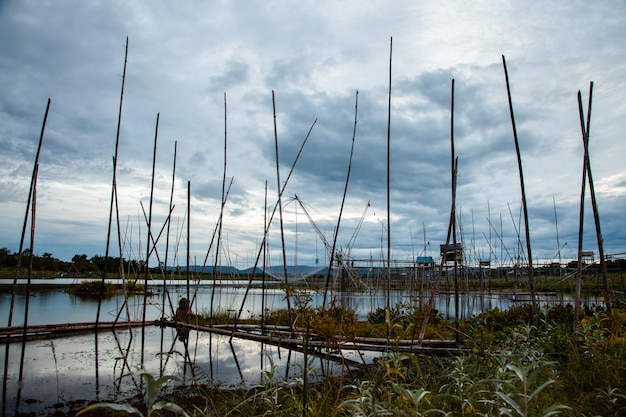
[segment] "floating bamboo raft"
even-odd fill
[[[41,338],[51,338],[80,333],[91,332],[97,329],[102,330],[125,329],[143,326],[141,321],[133,321],[131,322],[101,322],[97,324],[93,322],[59,324],[37,325],[27,326],[25,330],[23,326],[4,327],[0,327],[0,342],[6,343],[7,342],[21,341],[25,336],[27,340]],[[144,325],[149,326],[155,325],[156,321],[147,321]]]
[[[291,329],[285,326],[275,326],[263,327],[255,325],[219,325],[209,326],[197,325],[173,321],[163,320],[157,323],[163,326],[175,328],[180,331],[189,330],[219,334],[236,338],[264,343],[295,350],[302,350],[306,347],[308,351],[338,350],[351,350],[381,352],[389,351],[400,352],[408,352],[440,356],[451,356],[459,354],[462,350],[454,340],[423,340],[421,344],[416,340],[404,340],[381,338],[359,337],[349,338],[341,336],[335,336],[331,339],[312,333],[307,334],[306,329]]]

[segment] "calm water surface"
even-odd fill
[[[275,377],[292,377],[301,371],[303,359],[301,354],[260,343],[204,333],[191,332],[187,345],[176,339],[175,330],[150,327],[143,329],[100,332],[97,337],[93,334],[76,335],[48,340],[36,340],[25,343],[22,357],[22,342],[0,345],[0,359],[4,365],[2,415],[12,416],[17,412],[34,412],[43,415],[54,411],[53,404],[64,409],[73,401],[96,400],[124,402],[141,388],[141,381],[131,373],[141,367],[156,375],[160,373],[179,375],[188,383],[193,379],[206,383],[227,386],[241,385],[250,386],[259,383],[272,363],[276,366]],[[58,324],[96,321],[97,299],[72,296],[63,288],[51,285],[49,281],[44,285],[39,285],[30,290],[27,324]],[[209,284],[190,288],[190,298],[195,298],[194,311],[209,312],[212,301],[214,311],[242,311],[242,318],[260,317],[263,308],[273,310],[287,307],[284,292],[276,288],[263,291],[256,287],[250,288],[242,309],[246,288],[226,285],[214,290]],[[526,293],[472,293],[461,294],[459,301],[459,317],[468,317],[496,307],[502,310],[528,300]],[[353,309],[362,320],[368,313],[387,305],[386,291],[364,291],[328,295],[346,308]],[[130,297],[127,304],[120,295],[104,299],[101,308],[100,321],[114,321],[121,311],[120,320],[142,320],[144,296]],[[172,287],[164,309],[162,304],[163,294],[155,287],[156,294],[146,298],[146,318],[150,320],[172,315],[178,300],[188,296],[186,285]],[[426,303],[430,294],[411,291],[391,291],[389,304],[406,303],[419,306]],[[0,280],[0,327],[8,323],[11,295],[10,281]],[[443,293],[436,296],[434,306],[447,320],[455,317],[454,294]],[[12,322],[14,326],[23,325],[25,319],[26,291],[21,287],[16,296]],[[338,363],[311,358],[308,366],[316,373],[343,371]],[[572,302],[569,296],[549,294],[538,297],[540,306]],[[322,303],[324,294],[308,293],[310,305],[317,308]],[[363,358],[348,352],[348,359],[371,361],[376,354],[368,354]],[[584,301],[589,304],[602,304],[602,299],[591,298]],[[183,366],[185,354],[191,359],[192,366]]]

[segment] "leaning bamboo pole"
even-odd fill
[[[580,309],[580,302],[582,282],[582,250],[583,240],[584,218],[584,202],[586,190],[587,177],[587,155],[585,154],[583,158],[583,163],[581,187],[580,198],[579,221],[577,263],[576,286],[573,327],[574,335],[576,335],[578,330],[578,317]],[[587,137],[587,131],[585,124],[583,113],[581,94],[579,90],[578,95],[579,112],[581,128],[583,139],[583,143],[585,144]],[[586,153],[588,148],[584,146],[584,152]],[[589,107],[587,111],[591,111]]]
[[[322,309],[325,310],[330,279],[332,272],[332,266],[335,255],[336,245],[339,233],[341,220],[348,188],[352,164],[357,123],[358,105],[358,89],[355,95],[355,108],[353,132],[347,174],[337,223],[334,234],[330,255],[330,259],[325,281],[325,285]]]
[[[238,312],[236,322],[240,319],[249,291],[251,284],[260,260],[261,254],[265,255],[265,251],[269,233],[269,228],[272,222],[278,207],[278,201],[276,201],[273,210],[266,223],[266,229],[256,257],[252,272],[249,277],[249,281],[243,296],[239,311]],[[280,193],[281,195],[283,193],[289,181],[297,163],[316,123],[317,119],[316,118],[310,127],[308,132],[300,147],[300,148],[292,164],[288,175],[282,186]],[[263,265],[264,265],[263,273],[265,274],[265,263],[266,259],[264,255]]]
[[[29,190],[19,248],[16,268],[13,283],[8,322],[8,327],[12,327],[12,319],[15,302],[17,286],[17,282],[19,277],[21,266],[21,260],[27,225],[31,208],[34,198],[33,196],[38,173],[39,159],[48,115],[51,102],[49,97],[47,104],[43,121],[34,163]],[[5,349],[5,356],[3,378],[2,410],[4,415],[6,408],[8,374],[10,350],[10,344],[7,343]],[[33,254],[31,248],[31,258]],[[26,328],[26,322],[23,327]]]
[[[147,227],[146,257],[144,267],[144,289],[147,291],[149,274],[149,260],[151,253],[151,240],[152,236],[151,232],[152,222],[152,211],[154,195],[154,186],[155,176],[156,158],[158,135],[158,130],[160,114],[158,112],[157,115],[155,129],[153,150],[151,182],[149,206],[148,214]],[[145,328],[148,292],[144,291],[142,316],[141,347],[141,363],[144,364],[145,332]]]
[[[177,150],[177,141],[175,141],[174,146],[173,164],[171,184],[169,204],[169,209],[170,215],[167,220],[167,225],[164,264],[165,271],[167,271],[168,260],[171,222],[171,215],[173,208],[173,200],[175,185]],[[162,295],[162,319],[165,319],[165,313],[166,297],[168,299],[171,313],[174,317],[174,309],[167,284],[167,272],[163,278]],[[160,352],[164,352],[164,328],[161,326],[160,343]],[[165,370],[164,355],[160,355],[160,376],[163,376]]]
[[[177,151],[177,141],[175,141],[174,148],[173,162],[170,195],[169,206],[169,210],[170,216],[167,221],[166,242],[165,254],[164,261],[165,268],[167,268],[169,255],[170,230],[171,228],[171,214],[173,210],[173,200],[174,194],[176,173]],[[164,279],[163,284],[163,293],[162,297],[163,309],[163,314],[165,314],[165,297],[167,296],[169,301],[171,313],[174,314],[174,310],[169,292],[167,285],[167,281],[168,280]]]
[[[113,211],[117,193],[116,178],[119,144],[121,125],[123,101],[127,63],[128,59],[128,37],[126,37],[125,53],[121,88],[116,135],[115,148],[113,160],[113,171],[110,202],[107,238],[105,252],[105,259],[99,294],[97,311],[96,316],[96,329],[100,319],[101,307],[105,284],[111,237],[112,220],[113,216]],[[119,239],[119,217],[118,220],[118,241]],[[120,253],[120,262],[122,257],[122,253]]]
[[[528,217],[528,213],[524,182],[522,162],[521,157],[512,101],[508,72],[507,70],[505,56],[502,54],[502,59],[506,83],[507,93],[511,120],[514,140],[517,157],[521,191],[523,215],[524,215],[526,245],[528,260],[528,280],[530,288],[532,301],[533,321],[536,326],[538,323],[538,312],[535,287],[533,265]]]
[[[46,125],[50,107],[51,100],[49,97],[47,103],[39,139],[38,147],[36,153],[28,196],[20,242],[17,263],[13,281],[11,301],[8,320],[8,326],[12,326],[12,319],[15,301],[17,282],[20,273],[22,252],[24,243],[26,230],[31,206],[34,183],[36,179],[41,149]]]
[[[583,139],[585,163],[586,168],[594,220],[599,254],[599,259],[603,277],[603,280],[605,303],[609,312],[611,308],[610,293],[607,269],[605,259],[603,240],[599,214],[595,191],[595,189],[588,150],[590,134],[591,111],[593,90],[593,82],[590,82],[586,130]]]
[[[39,165],[36,165],[34,179],[32,186],[32,199],[30,225],[30,247],[28,272],[25,299],[23,327],[23,337],[21,347],[21,351],[18,382],[20,386],[22,385],[26,343],[26,337],[28,325],[29,307],[31,285],[32,273],[33,269],[34,249],[36,218],[36,197],[37,177]]]

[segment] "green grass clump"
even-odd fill
[[[99,296],[102,291],[103,296],[111,296],[117,293],[117,290],[114,284],[100,281],[98,280],[86,280],[88,281],[83,281],[78,284],[74,285],[67,290],[70,294],[82,296]]]

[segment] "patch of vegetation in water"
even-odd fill
[[[68,293],[79,296],[92,297],[97,297],[101,294],[105,297],[110,297],[123,291],[114,284],[106,282],[103,283],[101,280],[86,280],[72,286],[68,289]],[[145,286],[142,284],[138,284],[136,281],[128,280],[126,288],[129,295],[138,294],[143,294],[145,291]]]

